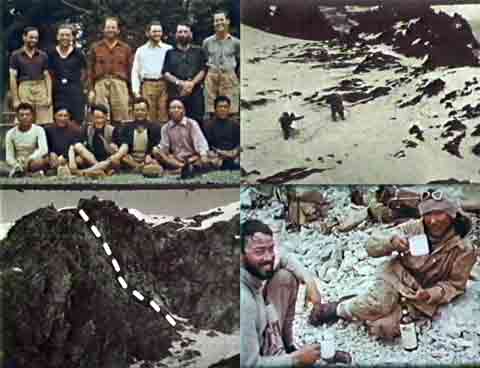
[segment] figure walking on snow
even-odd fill
[[[284,139],[287,140],[293,135],[293,130],[292,126],[291,126],[293,122],[298,120],[303,119],[304,116],[298,116],[298,117],[293,113],[283,112],[279,119],[279,122],[281,126],[283,133]]]
[[[331,109],[332,119],[333,121],[337,121],[337,113],[343,121],[345,119],[343,101],[343,99],[341,95],[337,93],[332,94],[328,95],[326,100],[328,104],[329,104]]]

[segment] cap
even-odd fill
[[[453,219],[455,219],[459,210],[459,206],[454,202],[446,198],[442,198],[441,200],[436,200],[431,198],[421,202],[418,207],[421,216],[426,215],[434,211],[442,211],[447,213]]]

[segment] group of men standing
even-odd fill
[[[229,33],[229,19],[226,11],[221,10],[213,14],[215,33],[204,40],[201,48],[192,44],[193,35],[190,24],[180,22],[177,26],[175,47],[164,42],[161,22],[153,21],[146,28],[148,41],[134,52],[131,47],[120,39],[119,18],[109,17],[105,19],[102,39],[91,46],[87,58],[75,45],[74,30],[71,25],[60,25],[57,34],[57,46],[46,53],[38,48],[39,30],[28,26],[23,33],[24,46],[12,53],[10,60],[10,90],[19,123],[7,135],[7,163],[19,172],[29,171],[31,167],[20,164],[36,150],[44,151],[43,138],[37,140],[26,150],[30,153],[20,161],[13,158],[23,151],[14,146],[27,125],[53,125],[45,133],[50,160],[52,153],[69,163],[69,169],[76,169],[75,162],[89,163],[88,169],[103,170],[115,163],[135,168],[154,165],[174,170],[194,167],[213,168],[238,168],[239,150],[239,126],[233,117],[238,116],[240,41]],[[33,120],[30,124],[21,124],[25,111],[32,112]],[[85,123],[87,99],[90,107],[90,124]],[[61,140],[64,147],[55,152],[55,141]],[[64,113],[69,122],[65,128],[60,122]],[[105,121],[100,133],[98,119]],[[120,123],[121,128],[115,128],[109,123]],[[45,168],[55,168],[55,163],[50,162]],[[36,136],[42,135],[35,126]],[[220,114],[216,113],[216,106],[220,106]],[[60,135],[57,128],[66,130]],[[78,149],[81,142],[85,149]],[[107,163],[97,164],[111,158]],[[151,172],[163,171],[157,168]]]

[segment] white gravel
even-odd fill
[[[295,325],[295,337],[298,345],[321,342],[325,329],[335,330],[337,349],[351,351],[355,364],[405,364],[415,362],[415,364],[452,364],[480,362],[480,330],[478,326],[480,319],[480,281],[469,281],[466,294],[456,299],[453,303],[441,309],[441,317],[433,322],[431,327],[422,328],[419,334],[419,348],[413,352],[403,350],[398,339],[392,343],[386,343],[369,336],[365,328],[359,323],[347,323],[340,321],[330,327],[315,328],[307,323],[310,307],[305,308],[303,298],[299,295]],[[367,289],[372,282],[379,263],[385,262],[386,258],[369,258],[363,247],[372,231],[382,230],[388,226],[363,222],[358,228],[346,233],[339,233],[334,229],[330,235],[321,234],[315,224],[305,227],[298,233],[283,231],[280,237],[282,246],[294,253],[305,266],[319,277],[318,284],[323,301],[333,301],[342,296],[359,293]],[[334,204],[334,208],[330,211],[326,222],[333,223],[352,212],[348,187],[317,187]],[[279,203],[272,202],[267,206],[258,210],[246,209],[242,212],[242,219],[253,216],[267,223],[272,223],[274,215],[279,213]],[[459,199],[463,197],[463,188],[459,186],[439,187]],[[242,196],[242,207],[245,207],[243,200],[251,189],[244,189]],[[426,187],[413,187],[414,190],[422,191]],[[375,190],[376,186],[369,189]]]

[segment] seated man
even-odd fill
[[[6,161],[10,171],[10,176],[21,176],[38,172],[42,174],[47,167],[44,157],[48,152],[48,146],[45,131],[41,126],[34,124],[34,107],[28,103],[20,103],[16,109],[18,124],[7,132],[5,141],[6,153]]]
[[[392,235],[373,237],[366,246],[368,254],[373,257],[389,256],[394,252],[398,252],[397,256],[387,262],[384,269],[371,289],[366,293],[340,303],[327,303],[316,305],[310,317],[310,321],[314,326],[339,319],[365,321],[371,333],[381,337],[391,339],[400,334],[399,324],[402,307],[408,309],[409,314],[416,318],[423,316],[429,318],[434,316],[440,305],[449,303],[456,297],[463,294],[471,271],[476,260],[475,252],[466,237],[471,228],[471,220],[464,215],[456,204],[447,198],[440,192],[426,192],[418,208],[422,219],[412,220],[397,227]],[[409,238],[424,233],[428,238],[430,250],[429,254],[422,256],[413,256],[409,249]]]
[[[93,122],[87,126],[84,132],[83,137],[84,142],[70,146],[69,155],[69,162],[71,171],[75,173],[82,174],[106,171],[112,168],[115,159],[119,160],[121,157],[117,158],[116,154],[118,150],[118,146],[114,143],[118,129],[107,123],[108,109],[103,105],[93,105],[91,109],[93,118]],[[74,155],[74,159],[71,159],[71,155]]]
[[[181,98],[177,97],[172,99],[169,104],[169,114],[170,120],[162,127],[160,144],[153,149],[153,154],[166,169],[173,170],[181,172],[182,177],[188,177],[192,175],[195,170],[201,171],[216,168],[218,169],[222,164],[218,158],[212,158],[208,156],[209,147],[206,139],[196,121],[185,116],[185,107]]]
[[[149,110],[149,105],[148,100],[142,97],[134,98],[133,107],[134,121],[127,126],[123,127],[120,133],[119,138],[120,148],[113,158],[118,160],[119,159],[122,165],[126,166],[127,168],[142,172],[143,176],[159,176],[163,170],[157,161],[152,156],[152,148],[159,144],[161,131],[159,123],[151,122],[147,119]]]
[[[229,120],[231,103],[229,98],[225,96],[217,96],[214,101],[215,117],[205,125],[205,134],[210,147],[211,151],[215,153],[222,162],[221,170],[235,170],[240,169],[240,128],[239,124],[230,119]]]
[[[81,141],[81,136],[71,128],[71,115],[69,109],[64,106],[59,106],[55,108],[54,117],[54,125],[46,128],[46,133],[49,151],[48,159],[47,159],[50,169],[57,170],[57,175],[60,167],[63,169],[67,168],[67,164],[70,164],[70,160],[69,153],[70,147]]]
[[[294,344],[293,325],[299,282],[306,283],[307,289],[307,295],[314,304],[320,304],[320,296],[313,276],[297,261],[290,256],[280,255],[279,246],[275,241],[272,231],[268,226],[257,220],[247,220],[241,226],[241,249],[242,253],[240,275],[241,343],[240,367],[311,367],[321,358],[321,347],[317,344],[304,346],[298,349]],[[330,362],[351,363],[351,358],[349,353],[337,351]]]

